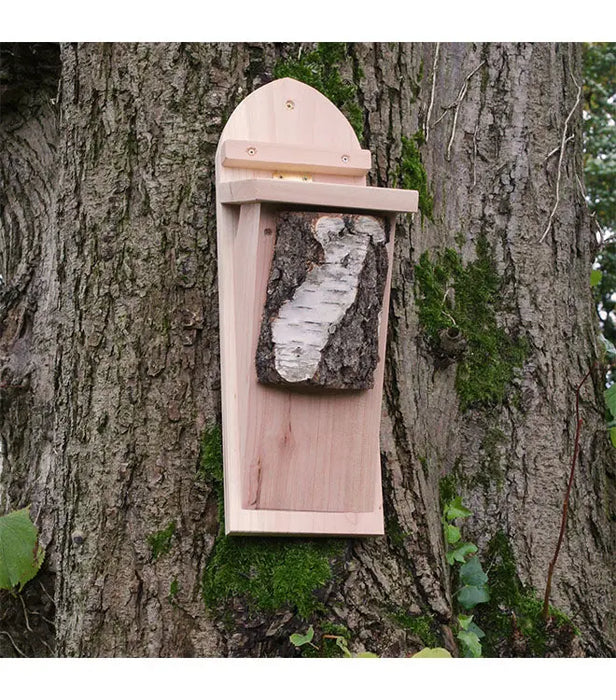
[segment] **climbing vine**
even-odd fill
[[[472,515],[471,511],[462,505],[461,497],[457,496],[445,505],[443,513],[443,523],[446,546],[446,558],[451,567],[458,567],[458,586],[455,596],[460,607],[466,612],[457,615],[457,637],[464,657],[482,657],[481,639],[485,636],[484,632],[473,620],[474,616],[468,613],[478,605],[489,601],[488,576],[484,571],[477,555],[478,548],[474,543],[462,541],[460,525],[456,524]]]

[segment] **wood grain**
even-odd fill
[[[256,202],[263,202],[310,205],[322,207],[345,208],[353,211],[386,212],[417,211],[418,192],[410,190],[400,190],[388,188],[371,188],[330,182],[325,183],[272,179],[246,179],[219,185],[217,190],[219,201],[225,204],[238,204]]]

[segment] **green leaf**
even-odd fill
[[[371,652],[362,652],[355,655],[354,658],[378,658],[380,657],[376,654]]]
[[[615,426],[610,429],[610,439],[613,447],[616,447],[616,426]]]
[[[458,633],[457,637],[461,643],[462,648],[464,652],[465,657],[479,658],[482,654],[482,648],[476,633],[469,631],[463,630]]]
[[[410,658],[451,658],[451,654],[447,650],[443,648],[428,648],[426,647],[415,654]]]
[[[614,419],[616,419],[616,383],[614,383],[608,389],[604,391],[604,395],[608,408]]]
[[[464,630],[468,630],[469,626],[471,623],[473,619],[473,615],[467,615],[461,614],[458,616],[458,620],[460,627]]]
[[[454,520],[457,518],[466,518],[472,515],[472,511],[469,510],[462,505],[461,499],[460,495],[451,502],[446,506],[445,513],[445,517],[450,521]]]
[[[477,635],[478,639],[485,637],[485,632],[477,625],[473,622],[471,622],[469,626],[467,631],[471,632]]]
[[[343,653],[344,657],[348,658],[352,658],[352,654],[349,650],[346,638],[342,636],[336,636],[336,643]]]
[[[490,598],[488,590],[486,586],[482,586],[466,585],[458,592],[457,597],[460,604],[466,609],[471,609],[480,603],[488,602]]]
[[[292,634],[289,639],[294,646],[299,647],[311,642],[314,636],[314,631],[313,626],[310,626],[305,635],[303,635],[296,633]]]
[[[30,580],[38,573],[44,558],[44,550],[38,545],[38,530],[31,520],[29,513],[29,507],[0,516],[0,589],[11,589],[18,585],[21,591],[24,584]]]
[[[590,274],[590,287],[594,287],[600,284],[603,274],[600,269],[593,269]]]
[[[449,524],[445,524],[445,531],[446,539],[448,544],[454,544],[459,541],[461,537],[460,530],[458,527]]]
[[[477,552],[477,546],[471,543],[466,542],[459,545],[456,549],[450,550],[446,553],[446,557],[449,564],[453,565],[456,561],[460,563],[464,563],[467,555],[473,553]]]
[[[480,586],[488,582],[488,577],[483,570],[480,562],[477,556],[472,556],[460,569],[460,580],[463,584],[471,586]]]

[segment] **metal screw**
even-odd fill
[[[247,150],[247,154],[250,156],[254,156],[255,155],[257,151],[255,147],[249,147]]]
[[[350,159],[350,157],[349,156],[345,154],[346,155],[342,155],[341,159],[343,163],[348,163]]]
[[[285,104],[286,109],[291,110],[293,110],[295,106],[295,105],[294,101],[290,100],[287,100],[287,101]]]

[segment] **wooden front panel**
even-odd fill
[[[239,427],[241,431],[242,507],[248,509],[342,512],[371,512],[375,505],[375,470],[379,468],[379,425],[383,363],[381,358],[375,373],[375,390],[321,394],[291,392],[260,384],[256,377],[255,356],[275,239],[276,211],[263,206],[259,224],[255,226],[256,209],[241,213],[235,245],[235,267],[236,334],[241,343],[238,347],[238,391]],[[381,334],[379,356],[384,357],[384,334]],[[391,240],[386,249],[391,257]]]

